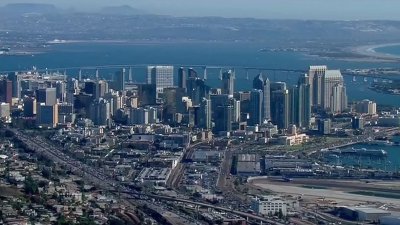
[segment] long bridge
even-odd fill
[[[263,67],[253,66],[231,65],[215,65],[193,64],[184,65],[182,64],[158,64],[161,65],[168,65],[173,66],[176,68],[182,67],[187,68],[191,68],[200,69],[203,73],[204,79],[207,79],[207,70],[217,70],[221,76],[222,70],[232,69],[236,70],[245,71],[247,79],[249,75],[249,71],[266,72],[270,72],[274,73],[278,72],[286,73],[303,74],[308,72],[308,69],[287,68],[279,68]],[[79,71],[79,75],[84,71],[94,71],[97,75],[100,70],[116,70],[126,68],[124,69],[129,69],[130,73],[134,69],[143,69],[148,67],[146,66],[156,66],[153,64],[115,64],[111,65],[102,65],[80,66],[65,67],[51,68],[38,68],[18,70],[17,72],[26,73],[35,71],[41,73],[52,73],[56,72],[65,74],[69,71]],[[369,77],[373,78],[392,79],[400,80],[400,68],[379,68],[382,73],[372,72],[377,70],[371,69],[371,73],[359,72],[361,70],[352,69],[348,69],[342,70],[342,74],[348,76]],[[15,70],[7,70],[3,71],[0,71],[0,74],[4,74],[16,72]],[[385,71],[393,72],[391,73],[385,73]]]

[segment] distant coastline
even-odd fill
[[[400,55],[397,55],[386,53],[377,52],[376,49],[385,47],[396,46],[400,46],[400,43],[387,43],[387,44],[367,45],[354,47],[350,49],[351,52],[357,54],[371,58],[386,60],[393,61],[399,61],[400,59]]]

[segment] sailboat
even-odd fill
[[[356,78],[357,77],[353,76],[353,82],[356,82]]]

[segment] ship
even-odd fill
[[[372,149],[360,148],[356,148],[352,147],[354,148],[339,149],[335,149],[331,151],[331,153],[339,155],[353,155],[366,156],[370,156],[383,157],[387,156],[387,152],[385,150],[381,149]]]

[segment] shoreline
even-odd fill
[[[350,52],[364,56],[370,57],[378,59],[391,60],[400,60],[400,55],[397,55],[386,53],[377,52],[376,49],[385,47],[396,46],[400,46],[400,43],[386,43],[388,44],[383,44],[369,45],[359,46],[350,48]]]

